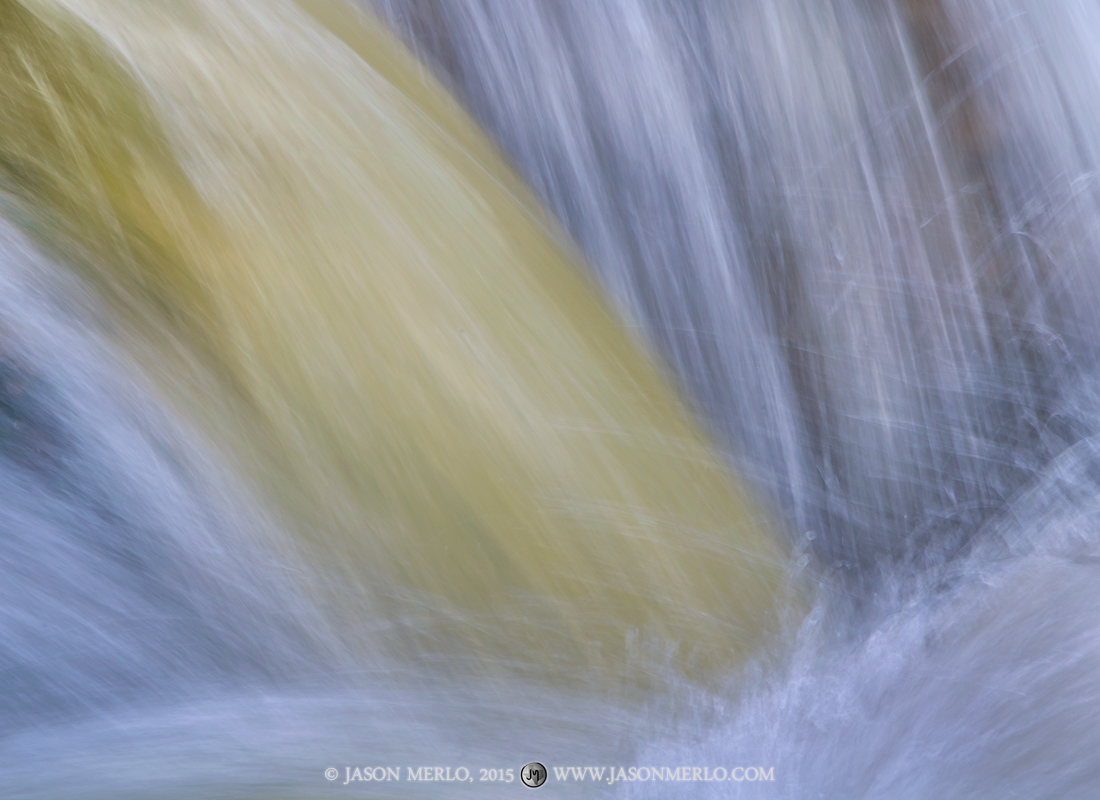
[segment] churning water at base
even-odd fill
[[[343,0],[0,0],[0,783],[5,797],[514,796],[520,784],[343,783],[347,764],[518,769],[533,758],[550,765],[765,767],[768,782],[549,782],[546,796],[854,798],[1095,797],[1100,776],[1100,627],[1092,586],[1100,566],[1100,383],[1096,313],[1100,154],[1100,8],[1070,0],[752,0],[742,3],[658,0],[378,0],[376,10],[481,122],[577,243],[622,316],[611,313],[568,242],[484,135],[376,19]]]

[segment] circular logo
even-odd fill
[[[547,768],[542,764],[538,762],[530,762],[523,767],[520,773],[521,781],[528,787],[533,788],[537,788],[541,786],[546,782],[548,775]]]

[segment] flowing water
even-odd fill
[[[764,767],[771,781],[598,782],[550,776],[549,796],[1094,797],[1100,786],[1100,624],[1090,588],[1100,562],[1100,272],[1100,8],[1083,0],[555,0],[221,0],[0,0],[0,784],[11,797],[506,797],[528,788],[478,780],[481,769],[574,765]],[[406,779],[421,764],[469,768],[475,782],[438,784]],[[400,767],[399,782],[344,782],[347,765]]]

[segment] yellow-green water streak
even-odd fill
[[[675,394],[578,269],[571,251],[485,136],[379,24],[334,0],[0,0],[0,181],[40,246],[75,266],[112,304],[116,337],[140,358],[172,403],[193,417],[300,539],[310,591],[336,614],[385,619],[395,626],[383,649],[472,657],[475,663],[624,676],[657,660],[689,670],[730,667],[749,654],[771,622],[783,580],[782,555]]]

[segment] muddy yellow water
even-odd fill
[[[349,620],[349,646],[472,664],[612,676],[670,661],[690,671],[734,664],[752,651],[772,621],[782,582],[781,552],[665,378],[584,276],[581,263],[491,144],[440,87],[374,20],[339,2],[266,0],[0,0],[0,171],[5,209],[47,253],[71,266],[113,311],[103,325],[143,363],[164,396],[252,485],[278,524],[293,532],[303,588],[336,619]]]

